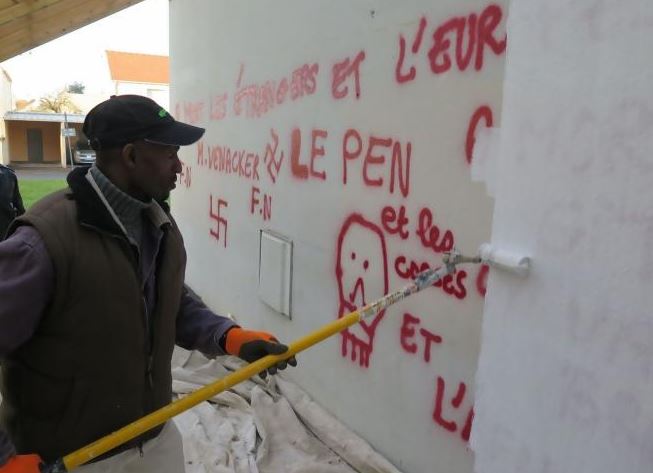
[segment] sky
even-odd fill
[[[146,0],[142,2],[1,63],[0,66],[12,77],[12,91],[15,99],[31,99],[55,92],[74,82],[82,82],[86,87],[85,92],[91,94],[110,93],[110,79],[105,50],[112,50],[150,54],[169,55],[168,26],[168,0]]]

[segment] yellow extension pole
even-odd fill
[[[289,345],[289,349],[281,355],[268,355],[208,385],[203,387],[96,441],[63,457],[64,471],[70,471],[86,463],[120,445],[165,422],[173,417],[252,377],[277,363],[313,346],[331,336],[360,321],[360,311],[355,311],[334,321],[299,339]]]
[[[479,263],[481,259],[465,257],[454,251],[444,255],[444,265],[440,268],[427,270],[419,274],[414,281],[399,290],[384,296],[376,301],[327,324],[290,344],[288,351],[280,355],[268,355],[151,413],[100,439],[67,455],[53,463],[42,467],[42,473],[59,473],[68,472],[94,459],[120,445],[163,423],[181,413],[231,387],[254,376],[275,364],[311,347],[354,324],[362,320],[377,314],[389,306],[433,284],[446,275],[454,272],[458,263]]]

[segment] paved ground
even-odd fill
[[[31,166],[10,165],[16,173],[19,180],[33,180],[56,179],[65,179],[66,176],[73,168],[63,168],[59,165],[29,165]]]

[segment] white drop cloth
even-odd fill
[[[259,379],[246,381],[223,393],[174,418],[183,436],[187,473],[401,473],[395,467],[371,448],[368,443],[349,430],[312,400],[295,384],[278,375],[265,382]],[[173,357],[173,391],[177,394],[185,394],[226,375],[242,366],[244,362],[232,356],[209,360],[198,353],[177,349]]]

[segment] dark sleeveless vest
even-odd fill
[[[136,254],[82,173],[74,170],[68,178],[71,188],[48,196],[15,221],[9,232],[21,225],[31,225],[40,233],[52,260],[56,280],[52,299],[33,337],[8,357],[2,360],[2,404],[0,408],[0,423],[9,433],[19,453],[39,453],[47,462],[64,456],[171,402],[171,382],[170,363],[175,340],[175,324],[183,286],[186,258],[181,235],[174,221],[163,228],[165,233],[157,262],[156,278],[157,300],[153,313],[147,314],[139,276]],[[110,453],[116,453],[155,436],[161,431],[157,428]]]

